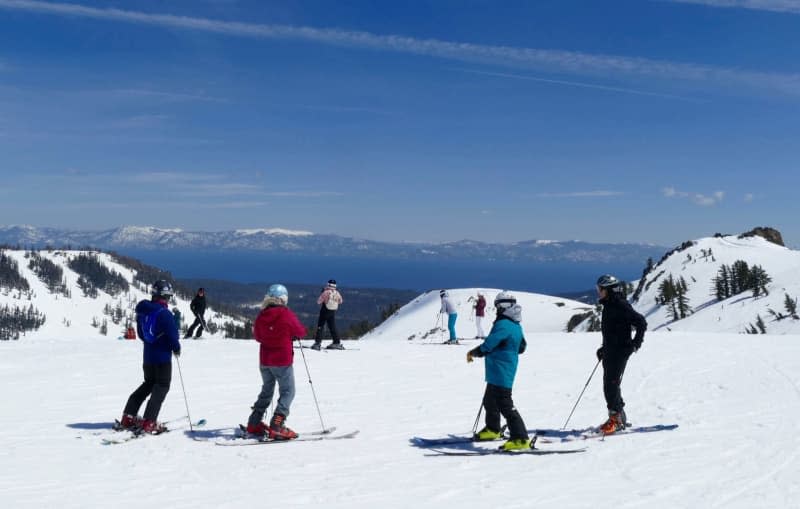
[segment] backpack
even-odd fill
[[[339,296],[338,291],[334,289],[330,289],[328,297],[325,303],[326,308],[330,310],[337,310],[339,305]]]
[[[139,322],[142,335],[142,340],[149,344],[154,344],[160,335],[156,335],[156,331],[158,316],[161,312],[166,310],[164,308],[160,308],[146,315],[139,315]]]

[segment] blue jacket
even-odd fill
[[[179,332],[172,314],[169,310],[165,301],[141,300],[136,307],[138,336],[144,345],[143,360],[144,364],[161,364],[171,362],[172,352],[180,352]],[[143,340],[142,325],[146,316],[160,308],[164,310],[157,315],[156,328],[155,326],[157,339],[151,344]]]
[[[490,334],[480,346],[473,350],[473,354],[477,356],[485,356],[485,379],[487,383],[506,388],[512,388],[518,365],[518,356],[526,349],[526,344],[520,323],[510,318],[501,315],[493,324]]]

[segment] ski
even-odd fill
[[[629,427],[607,435],[599,432],[597,428],[590,428],[582,430],[563,431],[551,430],[537,430],[536,435],[539,443],[559,443],[609,437],[620,435],[643,433],[647,433],[673,430],[679,427],[677,424],[664,425],[660,424],[651,426]]]
[[[503,425],[501,432],[501,436],[493,440],[475,440],[473,434],[465,435],[452,434],[442,438],[433,438],[413,437],[409,440],[413,445],[424,448],[445,445],[456,445],[460,444],[498,441],[509,439],[505,435],[506,425]]]
[[[576,449],[525,449],[514,451],[506,451],[502,449],[492,449],[482,448],[475,450],[457,450],[431,449],[432,453],[436,453],[431,456],[475,456],[498,455],[512,456],[523,455],[548,455],[571,454],[583,452],[587,450],[585,447]]]
[[[126,443],[151,434],[139,431],[139,432],[128,430],[114,429],[118,433],[127,433],[127,435],[125,436],[109,438],[102,438],[100,442],[104,445],[113,445]],[[188,422],[186,425],[182,425],[174,428],[170,428],[156,435],[155,436],[174,431],[188,429],[189,427]],[[192,423],[192,427],[203,427],[206,423],[206,419],[201,419],[196,422]],[[164,424],[170,422],[174,422],[181,419],[174,419],[170,421],[166,421],[161,424]]]
[[[297,439],[285,440],[249,438],[245,436],[235,437],[225,441],[215,441],[215,445],[226,446],[238,446],[261,445],[284,443],[328,440],[349,439],[354,438],[359,432],[359,430],[352,431],[347,433],[337,434],[331,434],[335,428],[331,428],[327,430],[300,434]]]

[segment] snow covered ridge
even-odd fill
[[[439,316],[441,301],[438,289],[423,294],[401,308],[380,325],[364,336],[363,340],[407,340],[415,342],[440,342],[447,338],[447,318]],[[527,292],[510,291],[522,307],[522,324],[524,331],[532,333],[543,333],[562,332],[566,330],[566,324],[573,315],[590,311],[594,308],[578,301]],[[470,288],[466,289],[448,289],[450,299],[457,309],[456,333],[458,338],[473,339],[476,335],[476,326],[473,306],[478,292],[483,294],[487,302],[486,313],[483,322],[483,330],[488,333],[496,316],[493,304],[494,298],[502,289],[486,288]]]
[[[135,322],[134,308],[141,299],[150,299],[149,284],[135,279],[136,271],[121,263],[111,255],[99,252],[70,250],[44,250],[31,252],[22,250],[2,250],[2,254],[16,266],[20,276],[26,282],[13,287],[0,284],[0,307],[27,309],[32,307],[46,318],[44,324],[36,330],[26,331],[22,338],[99,338],[116,339],[123,336],[127,325]],[[83,289],[88,287],[79,274],[69,264],[80,257],[96,259],[114,278],[114,284],[88,292]],[[216,329],[216,333],[204,332],[203,337],[221,338],[225,336],[224,324],[243,326],[241,320],[217,312],[210,305],[206,310],[205,319],[211,329]],[[191,297],[186,298],[175,295],[169,309],[178,309],[182,316],[182,326],[188,325],[194,319],[190,309]],[[53,283],[42,275],[41,265],[49,266],[53,272],[60,270],[59,282]],[[44,261],[35,268],[34,257]]]
[[[786,248],[759,236],[744,236],[740,235],[703,238],[682,244],[649,270],[638,283],[638,287],[632,298],[633,307],[645,316],[650,330],[708,332],[758,333],[777,334],[800,333],[800,321],[790,309],[800,296],[800,252]],[[769,281],[759,285],[756,290],[746,289],[726,297],[724,291],[718,299],[717,284],[725,284],[719,280],[724,273],[731,280],[734,266],[747,267],[745,278],[752,282],[753,272],[762,269]],[[670,286],[680,287],[674,295],[668,290]]]
[[[554,262],[631,264],[639,266],[649,257],[659,256],[665,248],[646,244],[618,244],[575,241],[532,240],[510,243],[489,243],[469,240],[441,243],[409,242],[383,242],[280,228],[263,228],[208,232],[138,226],[127,226],[101,231],[84,231],[14,225],[0,227],[0,245],[17,246],[28,248],[84,246],[106,250],[140,249],[163,250],[174,249],[245,250],[264,251],[282,254],[302,253],[308,255],[428,260],[432,259],[503,260],[514,262]]]

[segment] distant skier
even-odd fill
[[[524,421],[515,407],[512,398],[512,389],[518,364],[518,356],[524,352],[527,345],[521,325],[521,308],[512,294],[504,291],[496,296],[494,304],[498,313],[489,335],[482,344],[467,353],[467,362],[472,362],[474,357],[485,357],[485,379],[487,383],[483,400],[483,406],[486,411],[485,427],[474,436],[476,441],[485,441],[499,439],[502,435],[500,416],[504,417],[508,426],[510,437],[501,448],[507,451],[530,448],[530,442]]]
[[[441,303],[440,314],[447,314],[448,318],[448,323],[449,339],[443,343],[448,344],[458,344],[455,328],[457,317],[456,307],[453,305],[448,292],[444,290],[440,290],[440,295]]]
[[[295,383],[293,369],[293,338],[305,336],[306,330],[295,315],[288,307],[288,291],[282,284],[273,284],[269,288],[263,303],[263,308],[256,319],[253,330],[255,340],[260,343],[259,359],[262,382],[262,388],[248,419],[247,430],[249,434],[276,440],[287,440],[297,438],[298,434],[285,425],[295,393]],[[279,398],[269,426],[261,420],[271,403],[276,383],[278,384]]]
[[[474,306],[475,313],[476,331],[476,339],[485,339],[486,337],[485,333],[483,329],[482,322],[485,315],[486,300],[482,293],[478,291],[477,295],[477,299]]]
[[[145,433],[156,434],[166,431],[166,427],[156,421],[164,399],[169,391],[171,380],[171,356],[179,357],[181,352],[180,335],[173,316],[168,307],[169,300],[173,294],[172,287],[168,281],[158,280],[152,285],[151,300],[141,300],[136,307],[137,323],[137,332],[144,345],[143,352],[144,381],[130,396],[124,409],[122,418],[119,424],[120,429],[140,430]],[[140,406],[149,395],[143,418],[137,416]]]
[[[600,298],[599,303],[603,305],[601,321],[602,345],[596,352],[598,360],[602,361],[604,370],[603,387],[609,418],[599,429],[603,434],[611,434],[626,427],[627,419],[624,409],[625,404],[621,392],[621,383],[628,359],[632,353],[641,348],[647,326],[645,318],[634,310],[625,297],[622,281],[609,274],[600,277],[597,281],[597,290]],[[631,339],[631,327],[635,328],[635,336]]]
[[[172,311],[177,329],[180,331],[181,327],[181,325],[182,315],[180,311],[177,307],[173,307]]]
[[[321,305],[315,335],[315,341],[311,348],[317,350],[321,350],[321,337],[324,326],[327,325],[332,337],[333,341],[326,349],[344,350],[344,348],[340,341],[336,325],[335,318],[336,312],[343,301],[342,295],[337,289],[337,285],[335,279],[330,279],[317,300],[317,304]]]
[[[204,288],[200,287],[197,291],[196,295],[192,300],[190,304],[190,308],[195,317],[194,321],[188,329],[184,338],[191,338],[195,329],[198,326],[195,339],[200,338],[206,325],[204,317],[206,306],[206,300]]]

